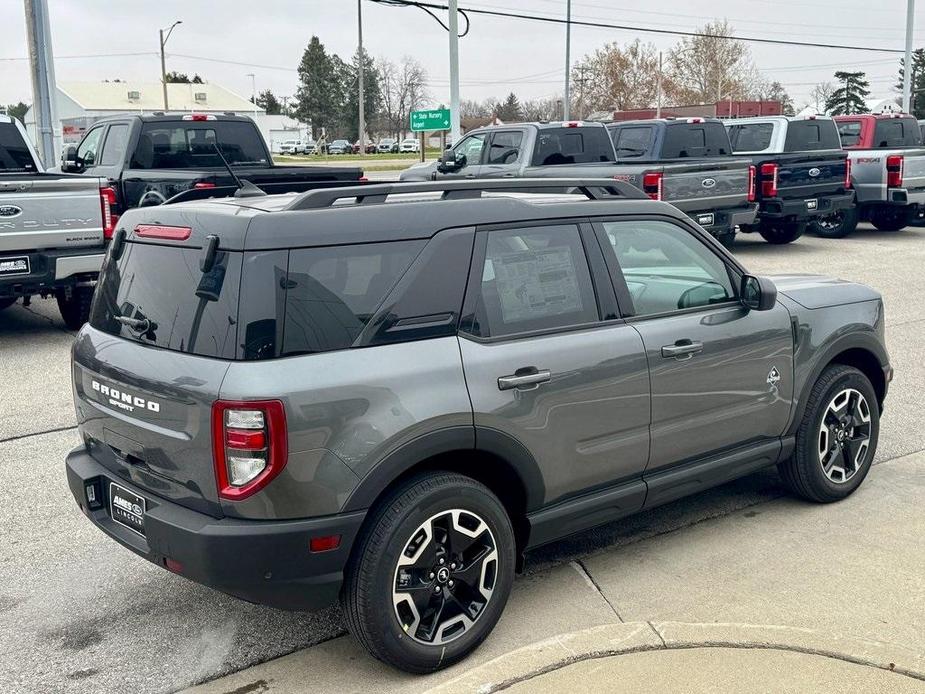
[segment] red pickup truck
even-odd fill
[[[916,120],[909,114],[890,113],[837,116],[836,120],[843,148],[849,151],[852,181],[856,192],[857,207],[860,219],[868,220],[877,228],[883,230],[898,230],[915,221],[925,206],[925,149],[922,145],[922,133]]]

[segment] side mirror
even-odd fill
[[[80,166],[77,159],[77,147],[73,145],[67,146],[62,154],[62,171],[67,172],[76,172],[80,170]]]
[[[462,153],[457,153],[451,150],[446,150],[439,160],[438,170],[442,172],[453,172],[465,167],[467,160],[466,155]]]
[[[764,311],[772,309],[776,305],[777,289],[771,279],[750,275],[744,275],[741,282],[740,299],[743,305],[751,310]]]

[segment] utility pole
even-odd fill
[[[365,140],[365,119],[364,88],[364,60],[362,26],[362,0],[357,0],[358,20],[358,89],[359,107],[358,111],[359,149],[359,154],[365,155],[366,151]]]
[[[565,72],[564,101],[564,111],[563,120],[570,120],[570,114],[570,45],[571,23],[571,0],[567,0],[566,37]]]
[[[35,118],[37,143],[43,163],[46,168],[54,165],[61,147],[60,123],[57,116],[56,101],[56,85],[47,0],[25,0],[25,10],[31,74],[33,89],[33,113]]]
[[[450,82],[450,102],[451,140],[454,145],[460,141],[460,111],[458,40],[458,0],[448,0],[449,56]]]
[[[661,118],[662,96],[663,55],[662,51],[659,51],[658,60],[657,88],[656,99],[656,118]]]
[[[585,110],[584,108],[585,98],[585,87],[587,80],[585,74],[588,69],[587,65],[579,65],[576,69],[580,75],[576,81],[579,87],[578,106],[578,110],[577,117],[579,120],[583,119]]]
[[[257,96],[256,89],[255,77],[255,73],[247,73],[246,77],[247,76],[251,78],[252,86],[252,98],[251,100],[253,105],[252,110],[252,116],[256,121],[257,109],[257,104],[256,100]]]
[[[906,34],[905,41],[905,52],[903,76],[903,111],[909,114],[911,103],[911,94],[910,90],[912,69],[912,53],[913,31],[914,9],[914,0],[907,0]]]
[[[168,96],[167,79],[165,56],[165,45],[175,27],[183,22],[179,20],[173,23],[168,29],[159,29],[160,47],[160,54],[162,77],[164,108],[165,112],[169,110]]]

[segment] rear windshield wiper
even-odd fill
[[[116,315],[115,320],[128,327],[132,330],[139,333],[146,333],[151,327],[151,321],[147,318],[134,318],[126,316]]]

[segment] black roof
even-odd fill
[[[611,215],[656,214],[682,219],[685,215],[669,204],[651,200],[634,186],[609,179],[491,179],[487,180],[376,184],[316,190],[301,194],[214,199],[133,209],[120,218],[119,225],[130,237],[138,224],[156,224],[191,227],[193,235],[179,245],[202,246],[207,235],[218,235],[220,247],[227,250],[265,250],[430,238],[440,230],[450,228]],[[176,242],[157,240],[168,245]]]
[[[626,125],[642,125],[661,124],[667,127],[678,125],[688,125],[690,119],[695,119],[703,124],[714,123],[724,124],[726,121],[716,118],[693,116],[691,117],[636,119],[621,121],[614,121],[606,123],[606,127],[611,128]]]
[[[143,122],[165,122],[190,121],[192,116],[206,116],[209,121],[243,122],[241,121],[253,122],[249,116],[229,113],[204,113],[194,112],[184,113],[180,112],[172,113],[164,113],[157,112],[149,114],[140,114],[126,113],[117,115],[107,116],[98,120],[93,124],[115,121],[133,120]]]

